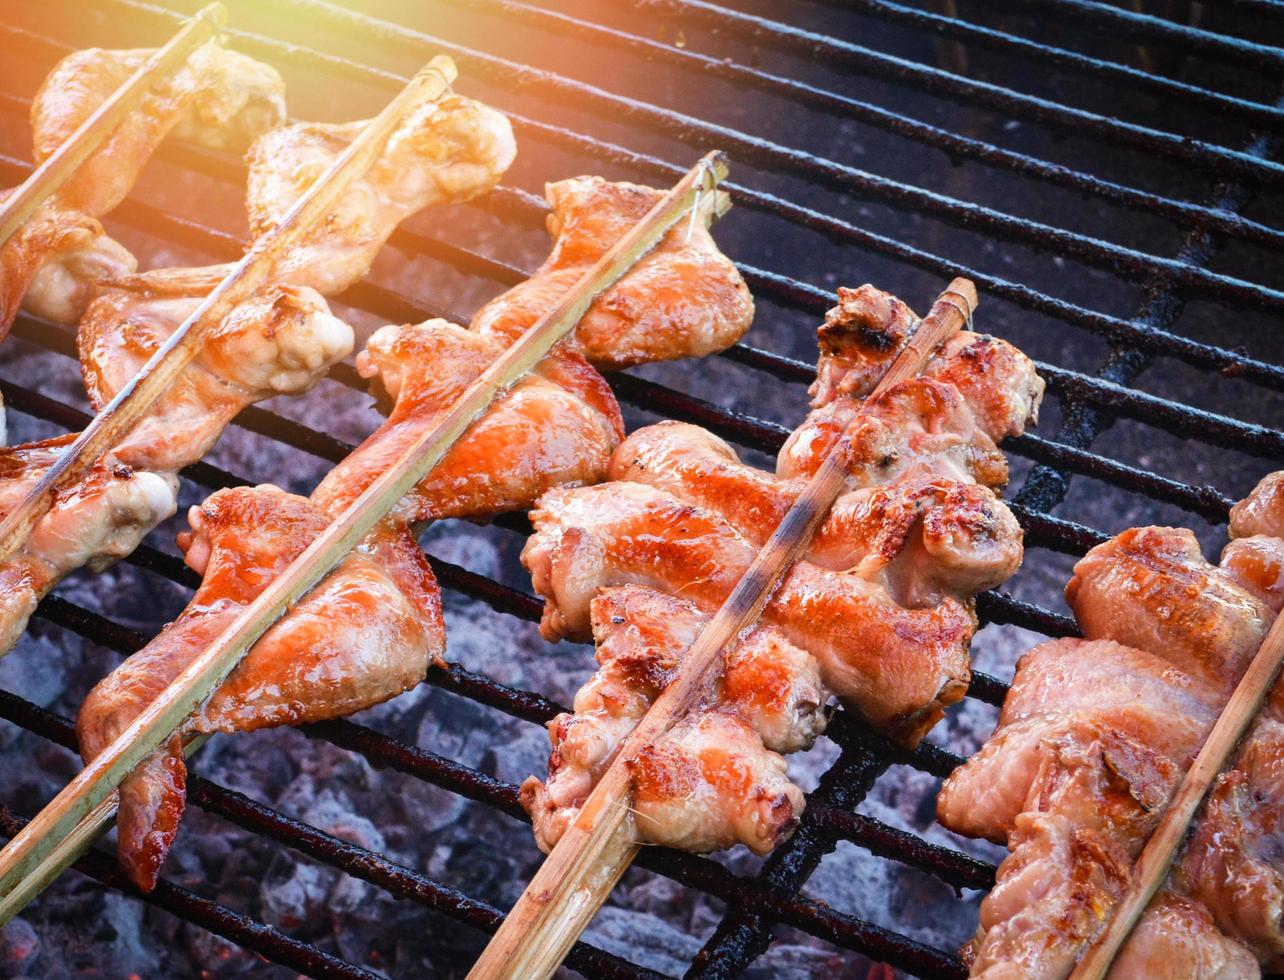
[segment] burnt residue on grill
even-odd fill
[[[802,765],[809,807],[795,838],[763,862],[738,852],[709,860],[649,847],[567,962],[586,976],[884,976],[872,962],[931,978],[963,975],[954,950],[969,935],[1001,851],[952,837],[932,820],[936,785],[989,731],[1017,654],[1041,637],[1075,634],[1059,592],[1076,557],[1108,534],[1136,523],[1185,523],[1216,548],[1230,503],[1284,459],[1284,367],[1277,344],[1284,299],[1280,90],[1284,12],[1263,0],[1147,0],[1143,10],[1078,0],[817,0],[784,8],[767,0],[562,0],[542,5],[516,0],[374,0],[357,13],[305,0],[231,1],[233,44],[282,68],[296,117],[334,119],[371,114],[431,52],[456,56],[464,90],[512,114],[521,150],[505,186],[477,205],[439,209],[400,229],[370,277],[339,304],[363,337],[381,322],[465,316],[544,259],[542,182],[582,172],[667,185],[710,146],[731,151],[737,209],[716,230],[760,302],[748,343],[700,362],[652,366],[611,379],[632,427],[667,416],[701,423],[765,463],[804,411],[819,324],[837,286],[871,281],[920,307],[954,274],[973,277],[983,297],[977,324],[1016,342],[1038,360],[1050,390],[1040,428],[1008,444],[1015,478],[1008,495],[1027,533],[1027,565],[1002,591],[980,596],[974,686],[923,747],[907,753],[841,715]],[[194,764],[190,814],[159,892],[146,904],[127,891],[106,854],[92,856],[0,935],[0,975],[461,976],[539,861],[515,785],[545,763],[543,727],[591,671],[588,646],[543,643],[534,627],[542,609],[516,559],[530,525],[518,514],[483,527],[444,522],[423,540],[446,594],[451,662],[415,691],[352,720],[210,741]],[[0,832],[11,833],[76,770],[69,719],[89,686],[181,609],[196,581],[173,551],[174,520],[114,571],[73,577],[42,605],[29,637],[0,666]],[[184,506],[221,487],[269,480],[306,493],[377,421],[363,382],[346,366],[310,395],[245,412],[209,458],[185,472]],[[149,44],[171,33],[188,0],[59,0],[0,13],[7,77],[0,85],[0,184],[16,184],[27,168],[26,105],[44,73],[68,48]],[[240,162],[205,150],[167,147],[107,225],[150,266],[227,261],[241,249]],[[86,417],[70,333],[26,317],[0,352],[0,379],[15,441],[80,428]]]

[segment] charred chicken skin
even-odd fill
[[[107,236],[98,220],[123,201],[146,164],[166,136],[241,152],[258,136],[285,121],[284,85],[276,70],[211,41],[196,50],[171,78],[157,86],[60,189],[0,250],[0,332],[6,332],[21,304],[40,316],[71,325],[79,319],[97,284],[135,271],[135,259],[121,246]],[[69,54],[49,73],[33,102],[31,114],[35,163],[42,163],[153,53],[149,50],[111,51],[91,48]]]
[[[528,508],[549,488],[599,482],[624,429],[611,388],[577,350],[563,346],[499,398],[369,538],[305,600],[272,628],[173,742],[138,768],[122,791],[121,864],[141,888],[153,887],[184,807],[181,734],[241,730],[335,717],[395,696],[420,680],[444,647],[436,587],[416,543],[415,530],[441,517],[484,518],[507,510]],[[192,512],[192,532],[181,540],[189,564],[205,575],[201,589],[179,619],[92,691],[77,720],[83,755],[92,759],[327,523],[340,514],[421,435],[502,352],[508,337],[433,320],[413,325],[384,327],[373,334],[356,365],[390,413],[386,421],[324,479],[308,501],[267,487],[221,492]],[[333,287],[364,271],[370,256],[363,235],[340,232],[335,248],[304,250],[292,273]],[[780,742],[784,716],[764,708],[725,723],[738,725],[747,764],[759,767],[779,816],[782,799],[793,800],[775,764],[764,758],[753,723]],[[486,138],[476,137],[477,107],[458,102],[443,109],[449,118],[472,120],[458,129],[463,146],[504,149],[492,120]],[[449,193],[496,176],[493,164],[432,179]],[[712,779],[717,769],[699,739],[672,745]],[[681,303],[669,295],[667,314],[677,326],[699,323],[697,296]],[[311,128],[304,143],[330,152],[329,143]],[[708,267],[729,281],[740,282],[726,261]],[[682,352],[680,333],[658,325]],[[695,821],[690,833],[713,832]]]
[[[673,667],[630,681],[638,658],[616,660],[620,634],[651,647],[648,664],[677,662],[667,648],[685,649],[748,567],[838,437],[852,440],[849,486],[770,599],[754,632],[729,653],[721,689],[707,705],[632,763],[639,831],[645,840],[706,851],[739,842],[762,854],[788,835],[801,811],[802,794],[789,784],[778,752],[797,751],[818,734],[830,692],[890,736],[914,745],[969,682],[968,647],[976,626],[971,597],[1011,576],[1022,559],[1021,528],[987,484],[1001,484],[1007,469],[993,439],[1021,429],[1036,412],[1042,386],[1024,355],[1000,341],[969,334],[943,348],[921,377],[894,385],[858,419],[860,403],[912,332],[914,317],[900,301],[869,286],[843,292],[821,331],[822,354],[813,412],[784,447],[776,474],[743,464],[726,442],[695,426],[669,422],[635,431],[612,455],[605,485],[547,492],[531,515],[535,532],[521,555],[544,602],[543,635],[596,640],[600,669],[575,700],[575,712],[549,724],[553,746],[547,782],[529,779],[522,792],[541,847],[551,849]],[[780,740],[738,707],[748,688],[736,681],[737,650],[769,639],[779,672],[772,680],[760,673],[763,692],[793,690],[796,696],[777,698],[806,733]],[[727,739],[716,765],[702,746],[717,732]],[[739,774],[733,786],[722,763]]]
[[[947,779],[937,807],[941,822],[958,832],[1006,843],[1012,853],[999,868],[998,885],[982,905],[980,929],[970,948],[973,976],[1065,977],[1133,879],[1133,863],[1279,608],[1279,569],[1284,561],[1284,513],[1279,506],[1280,474],[1273,474],[1231,512],[1231,537],[1219,566],[1207,563],[1190,531],[1168,528],[1135,528],[1092,550],[1077,566],[1066,595],[1086,639],[1054,641],[1035,648],[1022,659],[995,732],[981,752]],[[1219,775],[1160,899],[1150,907],[1111,976],[1255,977],[1284,968],[1284,865],[1277,842],[1283,829],[1284,689],[1277,685],[1229,770]],[[1126,972],[1142,964],[1156,973]]]

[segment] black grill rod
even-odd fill
[[[687,48],[678,48],[636,35],[514,0],[445,0],[450,4],[470,9],[482,9],[567,36],[584,38],[592,43],[611,44],[647,58],[705,74],[738,85],[744,85],[815,108],[850,117],[942,151],[953,161],[970,159],[1152,214],[1160,214],[1183,226],[1201,224],[1236,238],[1276,247],[1284,243],[1283,230],[1195,204],[1127,186],[947,130],[869,103],[781,76],[702,54]]]
[[[1150,91],[1165,98],[1179,98],[1222,115],[1234,116],[1259,127],[1280,129],[1284,122],[1284,112],[1274,106],[1199,87],[1178,79],[1150,73],[1123,63],[1102,59],[954,17],[885,0],[819,0],[827,5],[856,11],[890,22],[906,25],[1008,54],[1024,57],[1042,66],[1051,63],[1070,70],[1080,71],[1094,81],[1108,81],[1133,89]],[[1284,5],[1272,5],[1273,10],[1284,14]]]
[[[841,244],[857,244],[932,273],[949,276],[962,273],[997,298],[1041,314],[1051,316],[1107,339],[1173,356],[1202,368],[1215,370],[1278,390],[1284,390],[1284,368],[1244,355],[1101,313],[980,271],[856,227],[837,218],[797,206],[772,195],[740,188],[738,193],[747,205],[805,226]],[[749,266],[740,267],[755,288],[770,290],[785,302],[822,313],[833,301],[818,287]],[[608,146],[613,152],[611,159],[656,172],[668,179],[681,168],[543,124],[530,123],[541,137],[553,131],[565,142],[592,144],[588,152]],[[529,192],[503,188],[495,197],[526,211],[535,206],[543,214],[547,206]],[[154,216],[174,221],[181,221],[154,211]],[[394,233],[393,242],[398,242],[400,233]],[[123,205],[116,217],[124,217]],[[483,201],[481,207],[495,207]]]
[[[673,10],[716,29],[736,33],[830,65],[840,65],[879,77],[889,78],[959,101],[975,102],[1010,116],[1029,119],[1083,136],[1112,141],[1149,154],[1178,158],[1220,177],[1240,176],[1252,180],[1266,179],[1280,168],[1274,164],[1267,164],[1235,150],[1083,110],[979,80],[966,78],[931,66],[876,51],[842,40],[699,0],[665,0]]]
[[[1277,77],[1284,73],[1284,49],[1179,23],[1152,15],[1091,0],[999,0],[1005,5],[1018,7],[1038,16],[1070,21],[1077,27],[1089,26],[1111,37],[1162,44],[1184,54],[1194,53],[1217,60],[1220,64],[1231,63],[1256,67]]]
[[[288,966],[307,976],[329,980],[381,980],[379,975],[341,959],[310,944],[291,938],[278,930],[162,879],[150,894],[139,893],[109,857],[97,849],[93,849],[73,865],[78,872],[112,889],[138,898],[150,905],[225,938],[276,963]],[[13,838],[29,821],[0,804],[0,834]]]
[[[1063,400],[1063,419],[1056,436],[1058,442],[1085,449],[1116,420],[1114,415],[1072,391]],[[1047,465],[1038,465],[1029,472],[1016,496],[1016,501],[1042,512],[1050,511],[1062,501],[1068,492],[1072,475]],[[1138,316],[1142,321],[1163,329],[1176,322],[1184,308],[1184,301],[1160,278],[1150,283],[1148,300]],[[1149,354],[1136,350],[1113,348],[1098,373],[1102,379],[1122,386],[1131,384],[1150,363]],[[1218,250],[1218,244],[1211,234],[1195,231],[1185,240],[1180,253],[1187,262],[1208,263]],[[1238,185],[1224,185],[1214,190],[1215,200],[1226,209],[1238,209],[1247,203],[1251,195],[1245,187]],[[1249,152],[1267,156],[1277,151],[1280,141],[1278,137],[1262,135],[1249,144]],[[1284,105],[1284,94],[1277,104]]]
[[[576,82],[577,95],[588,93],[634,122],[651,125],[672,137],[706,148],[723,148],[742,158],[793,176],[804,176],[842,192],[868,195],[895,208],[929,212],[960,227],[1020,241],[1038,251],[1053,252],[1112,272],[1126,281],[1134,281],[1144,275],[1163,272],[1192,292],[1238,303],[1259,313],[1264,308],[1284,313],[1284,291],[1181,263],[1124,246],[964,201],[830,161],[732,129],[619,96]],[[365,80],[396,87],[405,83],[398,75],[359,65],[332,55],[231,29],[226,33],[265,53],[362,74]],[[439,44],[432,37],[312,0],[286,0],[290,6],[355,27],[370,23],[380,39],[388,37],[421,53],[438,46],[450,51],[451,45]],[[746,189],[731,183],[726,188],[743,201],[751,200]],[[515,112],[508,114],[519,129],[531,122]],[[595,155],[602,155],[606,145],[590,139]],[[147,6],[135,0],[109,0],[126,6]],[[671,166],[656,161],[667,171]],[[1277,176],[1284,177],[1284,166]]]

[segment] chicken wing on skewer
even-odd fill
[[[1284,538],[1284,515],[1275,499],[1282,479],[1274,473],[1232,511],[1231,536],[1220,567],[1205,561],[1191,532],[1169,528],[1135,528],[1092,550],[1078,565],[1066,594],[1086,639],[1043,644],[1022,658],[995,733],[982,751],[948,779],[937,806],[942,823],[958,832],[1006,842],[1013,853],[999,868],[999,885],[982,906],[981,927],[973,947],[973,975],[1059,977],[1069,970],[1132,879],[1132,864],[1276,613]],[[1277,843],[1284,826],[1284,686],[1277,684],[1229,770],[1218,776],[1161,900],[1151,907],[1111,973],[1122,978],[1137,964],[1160,964],[1180,954],[1184,977],[1252,977],[1284,967],[1284,863]],[[1163,923],[1178,908],[1174,929]]]
[[[122,864],[138,886],[150,891],[172,842],[184,805],[183,739],[186,734],[240,731],[331,718],[374,705],[420,682],[430,662],[439,661],[446,645],[437,584],[415,539],[405,528],[389,524],[370,536],[319,586],[268,632],[166,748],[141,764],[123,783],[118,821]],[[98,684],[83,704],[76,725],[83,755],[92,760],[330,523],[328,517],[307,500],[270,487],[221,490],[190,514],[192,531],[181,538],[188,564],[203,575],[203,582],[184,613],[147,646]]]
[[[289,254],[277,272],[277,279],[314,288],[328,296],[336,295],[366,275],[383,243],[402,220],[433,204],[464,201],[492,189],[514,160],[516,149],[510,123],[504,115],[478,102],[454,94],[437,101],[426,101],[406,115],[371,168],[345,191],[324,224]],[[267,133],[253,144],[248,157],[250,172],[247,199],[252,235],[256,238],[270,230],[366,125],[365,121],[342,124],[299,123]]]
[[[758,627],[729,650],[718,690],[693,722],[674,733],[637,762],[639,791],[634,802],[639,830],[647,841],[701,851],[725,848],[738,841],[764,854],[792,829],[801,811],[802,792],[787,781],[782,753],[808,748],[822,729],[828,693],[821,684],[817,662],[772,627]],[[602,590],[592,602],[591,616],[600,669],[576,695],[573,710],[547,723],[553,747],[547,783],[531,777],[522,786],[522,803],[532,815],[540,848],[551,850],[609,763],[616,748],[663,690],[708,617],[693,604],[647,588],[628,586]],[[751,781],[747,793],[739,780]]]
[[[21,304],[42,317],[69,324],[78,321],[97,284],[135,271],[134,256],[106,235],[98,220],[121,203],[162,141],[170,134],[184,141],[241,151],[256,137],[285,121],[284,84],[274,69],[211,41],[196,50],[173,76],[145,96],[140,104],[38,212],[0,249],[0,270],[4,284],[0,296],[0,332],[6,332]],[[151,55],[152,51],[88,49],[67,55],[46,78],[33,102],[31,114],[35,163],[43,162]]]
[[[81,566],[97,571],[132,552],[156,524],[173,514],[177,504],[177,472],[206,454],[231,419],[244,407],[275,395],[307,390],[352,349],[352,329],[331,315],[324,299],[311,290],[278,285],[234,309],[203,350],[122,444],[97,463],[86,479],[61,494],[17,553],[0,564],[0,576],[9,586],[0,590],[0,652],[9,652],[38,601],[63,577]],[[94,408],[102,407],[159,346],[197,302],[184,298],[168,301],[136,293],[131,305],[119,291],[92,306],[82,326],[82,363]],[[64,436],[54,440],[0,449],[0,514],[21,502],[75,436]]]
[[[542,492],[555,486],[591,484],[603,479],[610,454],[624,432],[615,398],[605,380],[576,354],[562,353],[549,358],[511,390],[455,444],[438,466],[402,503],[399,514],[410,523],[453,517],[479,518],[517,509],[529,509]],[[358,370],[394,405],[386,423],[326,476],[313,497],[325,509],[336,514],[359,495],[411,445],[503,351],[498,341],[440,320],[415,325],[382,328],[373,335],[357,361]]]
[[[744,334],[753,319],[753,300],[734,266],[718,249],[704,224],[681,222],[621,281],[598,297],[577,326],[574,341],[588,360],[603,371],[645,362],[706,355],[729,347]],[[472,329],[510,343],[554,306],[570,286],[660,200],[664,192],[633,184],[608,182],[599,177],[580,177],[546,185],[545,195],[553,211],[546,223],[556,242],[547,260],[533,276],[483,307],[473,319]]]
[[[582,805],[616,750],[661,689],[704,620],[719,607],[802,492],[818,463],[841,436],[851,440],[849,484],[765,606],[758,626],[737,650],[773,634],[775,672],[754,671],[746,684],[735,651],[728,655],[720,689],[664,738],[633,760],[639,833],[646,839],[700,851],[740,842],[763,854],[790,833],[803,799],[787,780],[782,752],[797,751],[819,733],[827,690],[892,737],[914,745],[968,685],[974,595],[1007,579],[1022,560],[1021,529],[988,485],[1006,482],[1006,463],[992,440],[1020,430],[1036,411],[1042,386],[1026,356],[1002,342],[972,334],[945,346],[919,377],[898,383],[860,412],[861,401],[911,334],[914,319],[903,303],[871,287],[846,291],[820,331],[822,354],[814,410],[789,440],[773,474],[742,463],[725,441],[693,425],[665,422],[638,430],[612,456],[607,485],[547,492],[531,515],[535,530],[522,555],[537,592],[546,597],[541,629],[548,638],[595,638],[601,668],[576,697],[574,713],[554,720],[548,780],[528,779],[522,794],[541,847],[550,848]],[[765,726],[740,715],[742,699],[755,693],[779,707],[806,703],[805,737],[776,738]],[[617,654],[620,638],[652,656]],[[799,687],[788,679],[808,676],[818,670],[819,681]],[[802,702],[779,692],[809,690]],[[732,769],[744,776],[738,784],[723,778]]]

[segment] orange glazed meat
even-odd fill
[[[706,226],[681,222],[619,282],[596,299],[575,330],[575,343],[589,361],[604,371],[645,362],[706,355],[729,347],[746,332],[753,318],[753,301],[735,266],[719,251]],[[545,193],[552,210],[547,227],[556,240],[549,257],[533,276],[483,307],[473,319],[472,329],[510,343],[552,308],[572,285],[664,196],[662,191],[627,183],[611,183],[599,177],[580,177],[546,185]]]
[[[1208,564],[1189,530],[1156,527],[1133,529],[1094,549],[1077,565],[1066,595],[1086,639],[1045,643],[1022,658],[995,733],[980,753],[949,777],[937,806],[942,823],[958,832],[1007,843],[1013,853],[999,868],[998,885],[982,905],[980,930],[970,949],[974,976],[1062,977],[1069,971],[1133,878],[1133,862],[1276,614],[1284,520],[1275,498],[1281,479],[1274,473],[1232,511],[1231,536],[1220,566]],[[1284,832],[1284,688],[1278,685],[1229,769],[1218,777],[1159,901],[1152,905],[1113,970],[1112,977],[1254,978],[1284,968],[1284,857],[1277,843]]]
[[[194,733],[230,732],[333,718],[376,704],[420,682],[430,662],[441,660],[445,639],[437,585],[414,536],[403,527],[389,525],[369,536],[312,592],[267,632],[225,681],[164,749],[141,763],[121,786],[118,846],[122,865],[139,887],[150,891],[175,835],[184,804],[183,738]],[[107,745],[280,574],[329,523],[328,516],[308,500],[266,486],[218,491],[190,514],[192,530],[180,538],[188,564],[203,575],[203,582],[181,617],[94,687],[81,708],[76,725],[82,754],[90,761]]]

